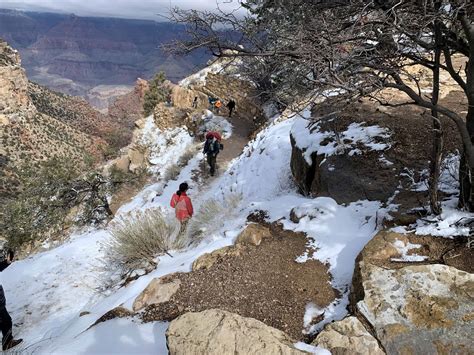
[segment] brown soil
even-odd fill
[[[305,251],[307,240],[304,235],[273,228],[273,238],[266,239],[258,246],[244,246],[241,256],[226,256],[219,262],[208,269],[176,274],[173,277],[181,280],[181,287],[168,303],[149,306],[143,314],[144,321],[171,320],[186,312],[197,312],[214,308],[222,309],[247,317],[252,317],[287,333],[296,339],[302,339],[303,319],[306,305],[311,302],[322,308],[328,306],[339,294],[332,288],[327,266],[317,261],[309,261],[305,263],[298,263],[294,260]]]

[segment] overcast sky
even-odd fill
[[[187,9],[210,10],[216,9],[218,5],[222,9],[229,10],[238,8],[239,0],[0,0],[0,8],[50,12],[71,13],[82,16],[120,17],[124,18],[147,19],[162,21],[164,19],[156,14],[166,15],[169,9],[176,6]]]

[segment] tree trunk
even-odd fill
[[[468,112],[466,118],[466,126],[472,143],[474,143],[474,60],[474,23],[464,15],[461,15],[461,22],[469,44],[469,59],[466,65],[466,90],[465,90],[468,101]],[[464,152],[460,162],[459,175],[460,190],[459,207],[466,209],[470,211],[474,211],[474,188],[472,180],[474,169],[474,164],[468,164],[469,160]]]
[[[438,112],[434,107],[431,112],[433,119],[433,147],[430,165],[429,192],[429,196],[431,212],[436,215],[440,215],[442,210],[439,198],[438,189],[443,150],[443,133]],[[434,106],[438,105],[440,86],[440,70],[442,47],[441,43],[442,39],[441,27],[438,21],[435,21],[434,26],[434,39],[435,45],[432,90],[432,97],[431,101]],[[435,4],[436,10],[439,10],[441,4],[439,1]]]

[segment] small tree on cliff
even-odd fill
[[[13,195],[5,198],[0,208],[0,224],[2,228],[1,235],[5,237],[10,247],[17,248],[27,243],[44,240],[50,237],[54,237],[64,229],[74,224],[82,224],[100,223],[113,215],[109,205],[108,198],[121,184],[135,180],[135,176],[124,175],[117,170],[113,169],[110,175],[106,176],[92,170],[84,174],[74,161],[63,159],[52,159],[42,163],[38,167],[24,166],[19,169],[18,174],[20,189]]]
[[[170,90],[162,84],[165,84],[166,78],[164,72],[158,72],[155,76],[149,83],[149,88],[144,97],[144,103],[143,108],[145,116],[152,114],[154,109],[158,103],[165,102],[170,94]]]
[[[176,21],[187,24],[189,39],[172,44],[174,52],[186,53],[198,47],[206,47],[217,57],[241,57],[244,74],[253,79],[262,93],[286,105],[291,104],[295,97],[306,97],[310,94],[319,95],[328,89],[337,89],[351,99],[362,96],[372,96],[382,88],[393,88],[406,94],[406,102],[381,102],[386,105],[417,105],[431,110],[433,118],[434,146],[431,170],[431,203],[433,212],[440,213],[437,197],[437,188],[442,137],[439,115],[443,115],[455,122],[462,140],[464,150],[460,172],[460,205],[474,211],[474,188],[472,179],[474,166],[474,61],[470,59],[474,53],[474,4],[469,0],[394,1],[390,0],[296,0],[292,1],[274,0],[244,0],[241,5],[249,12],[244,18],[239,18],[235,13],[186,11],[174,9],[172,18]],[[459,84],[468,102],[466,119],[439,102],[440,70],[445,70]],[[421,65],[433,71],[432,94],[428,95],[421,90],[418,76],[410,70],[414,65]],[[456,54],[465,57],[465,67],[455,66],[453,58]]]

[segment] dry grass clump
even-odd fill
[[[171,250],[177,250],[185,248],[189,243],[185,234],[179,234],[179,225],[173,216],[165,216],[160,209],[151,209],[146,211],[137,213],[121,219],[114,223],[110,230],[112,237],[106,246],[106,260],[109,267],[120,270],[122,275],[126,276],[136,270],[141,269],[150,270],[157,266],[156,257],[164,254]]]
[[[230,194],[221,200],[213,199],[209,199],[202,204],[197,212],[190,221],[187,232],[187,238],[191,244],[197,244],[207,235],[220,229],[225,226],[225,223],[234,217],[237,213],[238,206],[242,200],[242,194],[233,193],[235,194]]]
[[[169,166],[165,172],[164,176],[164,180],[166,181],[175,180],[177,179],[180,173],[182,168],[177,164],[173,164]]]
[[[196,155],[196,147],[191,147],[187,149],[186,150],[181,156],[178,161],[178,163],[177,165],[182,168],[188,165],[189,161]]]

